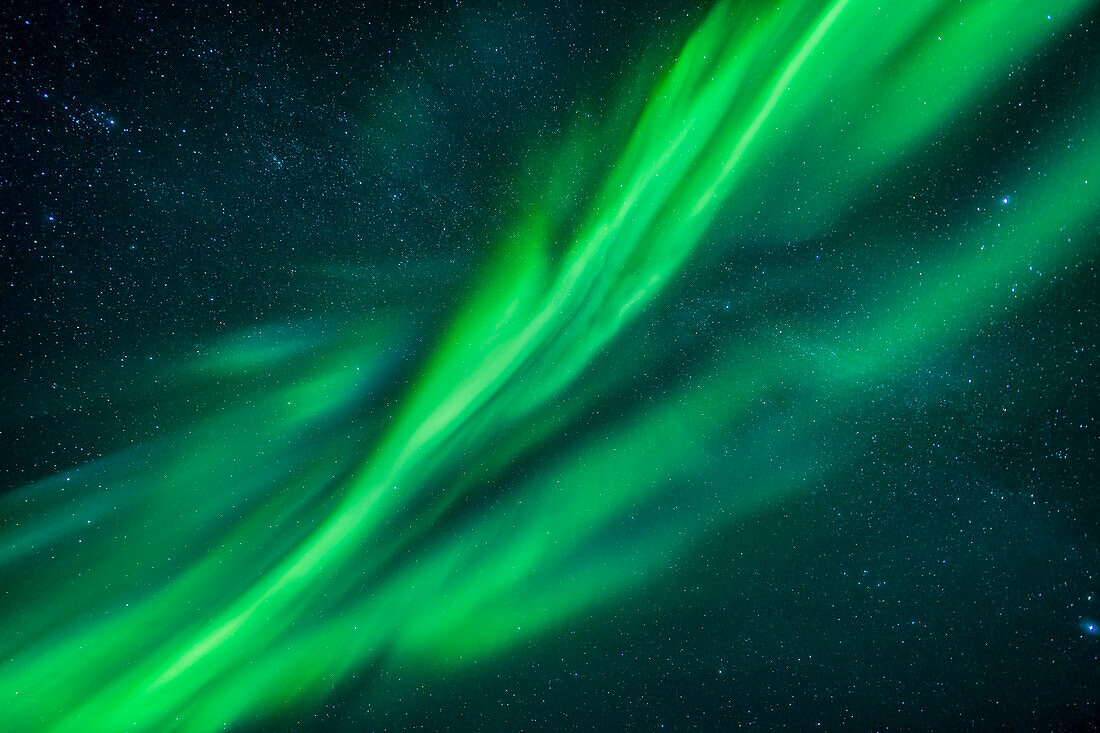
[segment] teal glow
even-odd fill
[[[32,579],[10,585],[1,633],[0,702],[11,730],[218,730],[308,707],[375,661],[425,676],[512,654],[521,644],[545,639],[613,599],[663,581],[670,559],[844,466],[829,457],[860,438],[845,434],[845,418],[866,404],[866,386],[901,379],[938,349],[964,345],[986,323],[1005,320],[1057,282],[1050,276],[1096,254],[1099,103],[1075,121],[1082,143],[1070,152],[1049,132],[1036,141],[1036,152],[1055,162],[1040,179],[1028,174],[1028,160],[1004,174],[1011,199],[995,217],[916,234],[933,254],[927,261],[900,264],[867,286],[863,312],[775,329],[720,339],[707,360],[636,407],[519,472],[508,472],[549,440],[594,419],[601,396],[622,386],[655,357],[641,341],[654,315],[690,286],[684,275],[759,241],[799,241],[833,234],[848,212],[958,120],[972,117],[1011,65],[1025,63],[1087,9],[1088,2],[879,3],[839,0],[751,6],[721,1],[698,23],[672,67],[659,77],[625,144],[576,218],[567,213],[572,168],[596,157],[600,141],[581,131],[559,150],[562,162],[534,170],[542,194],[520,204],[518,216],[396,405],[384,408],[375,391],[391,377],[391,343],[404,324],[395,312],[331,332],[280,326],[239,334],[168,371],[183,386],[259,373],[283,375],[278,385],[257,398],[207,416],[177,435],[113,455],[4,495],[0,562],[8,574]],[[683,504],[661,524],[630,535],[622,526],[640,508]],[[877,221],[853,232],[870,257],[902,235]],[[753,421],[757,405],[789,389],[797,408],[770,424]],[[796,192],[758,223],[753,214],[789,189]],[[828,456],[801,448],[824,435],[834,442]],[[462,512],[462,504],[488,496],[478,512]]]

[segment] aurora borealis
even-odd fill
[[[545,3],[249,11],[239,8],[4,11],[12,83],[4,213],[20,254],[8,257],[0,603],[0,729],[12,731],[734,728],[1084,728],[1097,719],[1096,375],[1100,157],[1100,71],[1092,2],[720,2],[678,6]]]

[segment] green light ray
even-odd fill
[[[188,435],[41,482],[5,497],[1,562],[7,573],[72,550],[70,563],[44,571],[40,585],[14,590],[19,607],[5,615],[0,690],[14,725],[45,730],[208,730],[273,715],[322,698],[334,683],[375,658],[417,669],[442,664],[458,671],[474,660],[501,655],[665,574],[668,558],[844,466],[798,447],[826,434],[839,445],[845,417],[863,406],[861,384],[899,379],[938,344],[964,342],[981,324],[1011,312],[1048,283],[1041,275],[1095,254],[1097,119],[1079,121],[1084,146],[1056,158],[1055,174],[1036,182],[1021,169],[1013,176],[1020,205],[995,222],[925,238],[956,242],[927,265],[878,285],[863,317],[728,343],[688,378],[626,418],[516,477],[506,471],[554,435],[591,416],[598,391],[628,380],[636,368],[613,355],[673,293],[682,269],[720,246],[736,248],[749,232],[708,230],[757,206],[777,156],[808,160],[800,184],[817,188],[806,217],[777,217],[768,226],[799,237],[825,232],[893,167],[902,165],[954,119],[973,113],[984,87],[1065,29],[1089,3],[1062,1],[1037,18],[1000,3],[927,3],[887,9],[859,0],[829,2],[791,2],[756,14],[734,2],[719,2],[698,26],[642,111],[622,151],[566,242],[553,241],[566,216],[552,197],[523,213],[486,277],[445,333],[394,411],[385,415],[369,399],[385,342],[400,328],[379,326],[372,337],[324,351],[325,339],[277,329],[230,341],[176,374],[215,378],[311,365],[252,404],[212,417]],[[662,525],[607,545],[626,519],[673,496],[691,506]],[[798,408],[776,422],[753,422],[753,404],[796,385]],[[116,530],[78,551],[67,548],[89,522],[113,522]],[[480,512],[454,519],[459,504],[498,489],[503,495]],[[840,142],[815,158],[809,153],[838,128],[847,129]],[[562,156],[583,162],[587,146],[580,137]],[[74,477],[83,489],[76,500],[57,498]],[[152,559],[163,551],[186,557],[176,565]]]

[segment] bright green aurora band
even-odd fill
[[[1096,248],[1099,98],[1073,123],[1082,145],[1068,151],[1052,131],[1037,133],[1034,148],[1048,163],[1044,176],[1031,176],[1026,158],[1004,174],[1017,205],[970,223],[923,232],[932,254],[865,285],[867,310],[727,338],[702,365],[603,423],[595,436],[559,447],[521,472],[510,470],[523,456],[590,421],[595,404],[666,355],[644,338],[647,317],[677,295],[681,277],[756,241],[801,241],[834,235],[855,203],[883,194],[878,185],[936,143],[945,126],[967,119],[1013,69],[1056,41],[1089,5],[1085,2],[837,2],[719,3],[703,20],[651,94],[613,167],[576,211],[581,166],[598,156],[600,141],[572,135],[531,201],[518,202],[515,226],[395,409],[363,402],[385,371],[386,343],[401,323],[370,321],[307,344],[288,334],[237,342],[174,369],[181,385],[254,370],[286,370],[279,388],[166,439],[93,462],[3,496],[2,562],[6,581],[0,695],[7,730],[216,730],[316,704],[340,682],[380,664],[426,675],[443,667],[451,673],[557,630],[615,598],[661,580],[673,559],[758,510],[843,470],[846,420],[868,400],[868,387],[904,377],[933,352],[962,347],[979,327],[1006,319]],[[870,254],[901,236],[885,222],[857,230]],[[779,189],[766,172],[780,160],[802,162]],[[762,420],[757,408],[773,397],[789,407]],[[630,532],[622,527],[657,510],[663,518]],[[772,205],[762,225],[753,213]]]

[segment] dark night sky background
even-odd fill
[[[224,333],[277,322],[335,330],[366,313],[406,312],[403,363],[418,364],[516,207],[529,154],[551,151],[574,115],[631,110],[619,97],[672,58],[708,4],[559,2],[291,3],[13,3],[0,8],[0,288],[0,488],[7,490],[169,432],[238,398],[240,384],[189,392],[166,380],[160,365],[208,348]],[[1069,285],[1043,296],[1014,322],[991,325],[939,372],[921,371],[872,394],[852,418],[851,432],[867,438],[828,484],[772,506],[683,559],[667,583],[647,588],[499,661],[476,665],[457,679],[412,682],[385,668],[336,690],[324,708],[296,714],[263,729],[359,730],[365,684],[402,704],[370,711],[372,724],[389,729],[509,730],[805,728],[1086,730],[1100,719],[1100,637],[1085,628],[1100,617],[1096,440],[1098,283],[1094,255]],[[833,243],[815,242],[780,248],[753,246],[730,260],[719,280],[693,280],[689,296],[657,313],[655,328],[689,360],[737,324],[709,312],[726,289],[769,294],[765,324],[797,318],[802,308],[858,309],[861,282],[888,265],[863,263]],[[1095,22],[1089,18],[1020,77],[1020,96],[991,103],[981,121],[953,133],[979,141],[967,160],[887,182],[892,192],[924,192],[943,201],[998,192],[998,161],[1011,159],[1010,130],[1072,118],[1100,79]],[[896,228],[926,228],[936,215],[871,202],[852,217],[887,217]],[[968,391],[968,379],[978,376],[997,391]],[[413,374],[396,373],[393,400]],[[814,253],[822,258],[818,271],[801,264]],[[994,171],[975,182],[963,168]]]
[[[663,38],[670,56],[693,13],[536,3],[517,10],[506,4],[305,3],[269,9],[201,3],[123,3],[106,8],[65,2],[4,7],[5,55],[3,194],[7,281],[4,296],[6,364],[24,396],[9,406],[4,484],[14,486],[103,453],[108,436],[82,416],[105,409],[113,421],[162,420],[107,402],[161,351],[200,346],[228,329],[285,318],[322,318],[384,303],[414,302],[429,322],[443,309],[505,214],[510,181],[532,141],[559,130],[583,93],[597,103],[629,72],[633,50]],[[125,430],[136,441],[158,428],[144,423]]]

